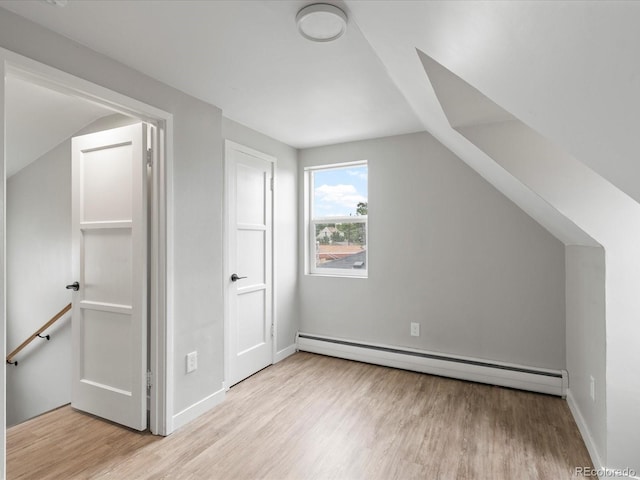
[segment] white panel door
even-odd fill
[[[232,386],[273,362],[272,343],[272,194],[273,158],[238,145],[228,142],[226,153],[227,204],[228,214],[228,308],[227,337],[228,385]]]
[[[72,325],[73,350],[72,407],[138,430],[146,430],[147,310],[146,187],[145,124],[137,124],[72,138],[72,205],[73,273],[77,282],[73,296]]]

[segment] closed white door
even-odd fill
[[[72,207],[73,271],[75,283],[73,298],[72,325],[73,350],[72,407],[138,430],[146,429],[147,311],[146,184],[145,124],[137,124],[73,138],[72,144]]]
[[[227,298],[227,384],[232,386],[261,369],[273,363],[272,288],[272,220],[273,174],[274,158],[228,141],[226,155],[226,179],[228,231]]]

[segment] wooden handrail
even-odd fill
[[[13,358],[23,349],[43,332],[51,326],[72,308],[72,304],[70,303],[48,321],[33,334],[29,337],[19,346],[10,353],[6,358],[6,363],[17,365],[18,363],[17,361],[13,362]]]

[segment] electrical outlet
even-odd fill
[[[595,380],[593,376],[590,376],[590,396],[592,401],[595,401]]]
[[[197,370],[197,351],[195,351],[188,354],[187,353],[186,360],[186,372],[189,373],[193,372],[193,371]]]
[[[420,336],[420,324],[415,322],[411,322],[410,331],[410,335],[413,336]]]

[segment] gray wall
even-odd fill
[[[295,344],[299,315],[297,281],[298,258],[297,254],[298,224],[298,173],[297,150],[289,146],[231,120],[223,117],[222,134],[224,138],[276,157],[277,161],[275,197],[275,228],[276,234],[275,257],[275,274],[277,350],[281,351]]]
[[[585,436],[589,434],[597,452],[606,452],[606,389],[605,320],[605,253],[602,247],[567,246],[565,255],[566,263],[566,344],[567,366],[569,377],[570,400],[584,419],[579,426],[589,429]],[[590,399],[590,375],[595,379],[595,400]]]
[[[70,141],[66,141],[8,179],[7,186],[6,246],[7,250],[7,350],[13,350],[46,321],[71,301],[71,294],[63,287],[71,281],[71,180]],[[71,389],[71,331],[69,313],[47,331],[52,336],[49,342],[37,339],[17,356],[19,367],[7,366],[7,425],[10,426],[69,402]]]
[[[173,410],[175,414],[191,407],[221,391],[223,375],[222,220],[222,161],[221,112],[219,108],[196,99],[46,29],[4,10],[0,10],[0,46],[164,110],[173,115],[174,125],[173,204],[169,206],[169,213],[173,219],[173,263],[169,266],[173,286],[172,309],[169,314],[174,320],[174,356],[167,360],[174,373]],[[185,355],[194,350],[199,351],[198,370],[188,375],[185,371]]]
[[[565,367],[565,293],[564,246],[427,133],[407,135],[301,150],[301,167],[367,159],[369,163],[369,279],[319,277],[300,274],[301,317],[300,331],[305,332],[456,354],[556,369]],[[409,322],[421,323],[421,337],[409,336]]]
[[[63,287],[73,281],[71,276],[71,139],[69,138],[7,180],[7,348],[11,351],[71,300],[71,294]],[[44,345],[40,340],[34,342],[17,356],[20,368],[9,368],[7,372],[7,425],[11,426],[70,402],[71,384],[71,354],[70,313],[48,331],[52,339]],[[99,119],[79,131],[76,136],[131,124],[140,121],[114,113]]]
[[[168,313],[174,317],[174,360],[174,416],[217,392],[222,391],[224,351],[223,332],[223,261],[222,256],[223,206],[223,145],[221,135],[221,111],[214,107],[173,90],[175,104],[164,107],[175,114],[173,186],[174,190],[173,215],[173,312]],[[198,350],[198,370],[187,375],[185,367],[186,354]]]

